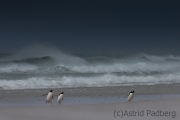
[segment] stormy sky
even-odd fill
[[[176,0],[107,0],[1,0],[0,7],[0,53],[5,52],[10,52],[15,51],[32,44],[45,44],[54,46],[63,51],[73,53],[113,53],[117,54],[126,53],[137,53],[142,52],[152,54],[180,54],[180,11],[179,2]]]

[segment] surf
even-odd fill
[[[179,83],[180,63],[179,56],[167,55],[150,55],[146,54],[124,55],[85,55],[71,54],[65,53],[58,49],[53,47],[41,46],[31,46],[23,49],[13,54],[1,55],[0,60],[0,89],[27,89],[44,88],[85,87],[111,86],[136,85],[164,84]]]

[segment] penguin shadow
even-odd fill
[[[53,106],[54,105],[53,102],[50,102],[45,104],[48,106]]]

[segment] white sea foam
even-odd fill
[[[26,73],[31,72],[41,73],[43,72],[48,73],[52,73],[54,72],[59,73],[63,72],[61,73],[67,72],[67,73],[71,72],[76,73],[116,73],[114,72],[121,73],[142,73],[142,74],[154,72],[163,73],[169,73],[180,72],[180,64],[171,62],[173,63],[168,62],[162,63],[158,63],[140,62],[136,63],[132,62],[133,63],[121,63],[103,64],[97,64],[99,65],[94,64],[70,65],[62,65],[43,67],[39,67],[35,65],[31,64],[23,63],[20,64],[10,63],[6,65],[1,65],[0,69],[0,73],[14,73],[19,72]]]
[[[79,77],[65,76],[57,78],[48,78],[42,77],[38,78],[38,77],[26,79],[18,80],[1,80],[0,88],[5,89],[30,89],[49,88],[57,88],[80,87],[84,87],[111,86],[116,86],[135,85],[145,85],[160,84],[179,83],[180,81],[179,79],[180,75],[178,74],[161,75],[155,76],[119,76],[112,74],[108,74],[104,75],[91,77]]]
[[[156,56],[144,54],[135,55],[122,57],[94,56],[83,57],[72,55],[66,54],[62,52],[56,48],[40,46],[36,46],[34,47],[30,46],[11,56],[1,58],[0,63],[0,88],[5,89],[28,89],[69,87],[81,87],[85,86],[89,87],[94,86],[92,87],[99,86],[136,85],[147,84],[145,85],[164,83],[162,84],[175,83],[180,83],[180,57],[171,55],[163,56]]]
[[[149,63],[140,62],[136,63],[118,63],[108,64],[90,65],[75,66],[71,67],[71,70],[74,71],[82,73],[105,73],[120,72],[124,72],[128,73],[139,72],[169,72],[174,71],[172,72],[179,71],[180,71],[180,64],[170,63],[171,64],[163,63]]]

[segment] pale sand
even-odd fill
[[[33,106],[27,106],[1,107],[0,110],[0,116],[1,120],[171,120],[171,119],[175,120],[179,120],[180,118],[180,105],[179,103],[180,99],[168,99],[164,100],[161,100],[143,101],[128,103],[116,103],[106,104],[76,105],[61,105]],[[123,112],[128,111],[137,111],[136,115],[132,116],[127,116],[129,115],[123,116],[121,119],[122,114],[121,109]],[[152,112],[152,111],[156,112],[161,109],[161,116],[155,116],[152,114],[147,114],[148,110]],[[167,110],[168,114],[164,114]],[[121,116],[117,116],[117,115],[121,115]]]
[[[162,85],[140,86],[134,86],[110,87],[88,88],[74,88],[58,89],[54,89],[54,95],[58,94],[59,92],[64,91],[65,93],[61,106],[56,103],[57,97],[53,98],[53,104],[45,104],[45,97],[42,96],[44,93],[49,91],[49,89],[23,90],[0,90],[0,120],[172,120],[180,120],[180,96],[179,92],[180,88],[180,84],[171,84],[167,85]],[[123,96],[127,94],[131,89],[135,90],[135,95],[133,103],[125,103],[126,100]],[[155,116],[152,114],[147,114],[147,112],[158,112],[159,109],[163,115],[159,116]],[[130,115],[131,114],[122,117],[122,112],[137,112],[134,116]],[[168,114],[164,114],[167,110]]]

